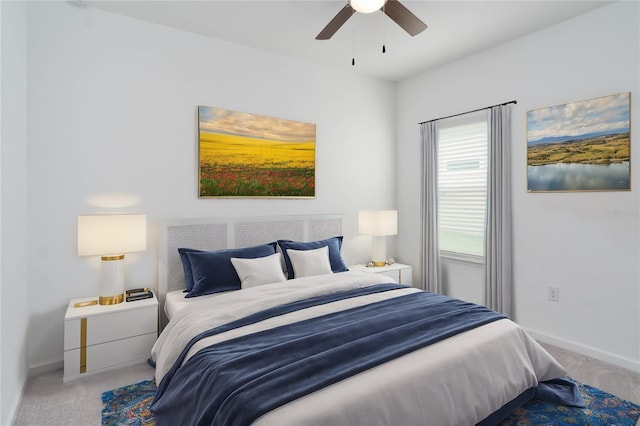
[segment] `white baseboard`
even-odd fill
[[[29,377],[34,377],[48,372],[53,371],[64,368],[64,362],[62,361],[58,361],[42,364],[35,366],[30,366],[28,374]]]
[[[43,364],[33,367],[29,367],[28,376],[24,380],[21,391],[17,396],[14,402],[11,406],[9,413],[7,415],[7,419],[10,419],[9,425],[15,422],[19,407],[23,399],[28,379],[28,378],[36,376],[47,372],[52,371],[63,368],[63,361],[57,361],[51,363]]]
[[[524,329],[529,335],[540,342],[545,343],[578,353],[636,372],[640,372],[640,360],[636,360],[618,355],[576,342],[557,337],[546,333],[540,332],[530,329]]]
[[[22,385],[22,389],[15,399],[13,403],[10,407],[9,411],[6,418],[10,420],[8,424],[12,425],[15,423],[18,412],[18,410],[23,399],[28,379],[24,377],[24,381]]]

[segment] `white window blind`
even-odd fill
[[[438,152],[438,182],[439,204],[438,211],[439,243],[441,251],[469,255],[484,256],[484,227],[486,206],[487,178],[487,146],[488,132],[486,112],[453,121],[449,124],[443,122],[439,131]]]

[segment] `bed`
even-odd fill
[[[487,308],[389,282],[389,277],[349,270],[340,262],[341,220],[339,216],[300,217],[194,221],[167,224],[161,233],[160,266],[160,295],[168,321],[152,350],[151,361],[155,366],[158,391],[151,408],[157,424],[354,425],[458,425],[495,424],[520,405],[535,396],[579,407],[583,402],[574,384],[565,379],[566,371],[515,323]],[[203,291],[202,283],[214,280],[211,264],[226,261],[237,274],[239,290]],[[183,259],[194,268],[189,278]],[[276,278],[278,265],[283,276]]]

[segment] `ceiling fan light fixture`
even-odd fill
[[[350,0],[348,4],[344,5],[338,13],[323,29],[316,37],[317,40],[326,40],[331,38],[355,12],[370,13],[380,10],[410,35],[414,36],[420,33],[426,29],[427,25],[423,22],[397,0]]]
[[[371,13],[381,9],[384,4],[385,4],[386,0],[350,0],[350,4],[352,8],[359,12],[364,13]]]

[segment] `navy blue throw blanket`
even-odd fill
[[[234,329],[252,324],[277,316],[287,314],[299,310],[350,298],[409,287],[401,285],[400,284],[381,284],[334,293],[314,297],[306,299],[300,300],[263,310],[223,325],[211,329],[203,332],[197,335],[189,341],[170,370],[165,375],[160,384],[152,405],[155,403],[164,392],[178,368],[182,365],[184,359],[191,348],[195,343],[204,338],[225,332]],[[151,366],[155,368],[155,363],[150,358],[148,361]]]
[[[418,292],[310,319],[218,343],[201,350],[181,367],[171,373],[170,385],[161,386],[151,408],[157,424],[226,425],[247,425],[264,414],[286,403],[393,359],[462,332],[505,317],[487,308],[427,292]]]

